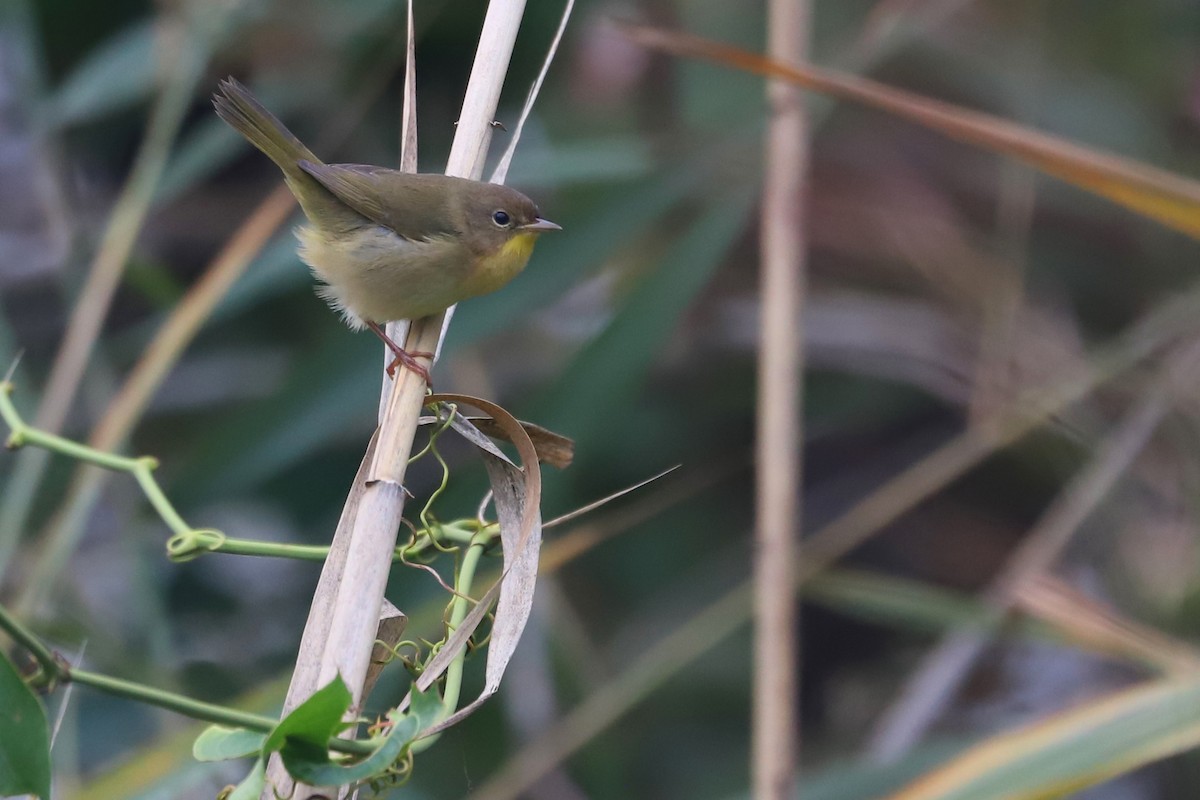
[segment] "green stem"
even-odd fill
[[[137,683],[81,669],[71,668],[65,677],[70,680],[114,696],[135,700],[179,713],[194,719],[244,728],[249,730],[270,733],[280,720],[269,716],[251,713],[197,700]]]
[[[152,474],[152,470],[157,467],[157,461],[149,457],[144,457],[136,460],[137,464],[132,472],[148,500],[171,530],[178,535],[192,530],[190,526],[184,521],[167,498]]]
[[[0,604],[0,629],[4,630],[15,642],[27,650],[37,661],[44,674],[51,677],[58,677],[61,673],[61,666],[57,661],[53,653],[29,630],[22,625],[16,618],[12,616],[4,606]]]
[[[132,474],[151,505],[174,534],[167,544],[168,556],[177,561],[186,561],[208,552],[317,561],[323,561],[328,555],[329,547],[284,544],[229,538],[217,531],[191,528],[176,510],[152,474],[159,464],[152,456],[130,457],[111,454],[29,426],[21,417],[11,399],[13,384],[0,381],[0,416],[12,431],[7,446],[14,448],[31,445],[109,470]],[[475,520],[460,520],[437,526],[438,539],[466,546],[474,543],[477,534],[485,534],[490,541],[500,530],[495,523],[482,526]],[[437,543],[431,533],[432,521],[426,520],[427,526],[410,546],[395,549],[394,559],[400,561],[415,558]],[[444,488],[447,476],[444,462],[433,448],[444,469],[443,484],[430,500],[430,504]]]
[[[213,548],[210,552],[250,556],[289,558],[299,560],[324,561],[330,550],[329,546],[284,544],[234,538],[226,538],[221,544]]]
[[[164,691],[129,681],[89,671],[72,668],[63,675],[64,680],[70,680],[114,696],[135,700],[176,712],[194,719],[248,729],[262,733],[270,733],[279,723],[279,719],[192,699],[182,695]],[[328,741],[328,749],[347,754],[366,755],[375,751],[377,745],[369,741],[336,739]]]
[[[45,677],[62,682],[75,682],[111,695],[134,700],[176,712],[198,720],[238,727],[269,734],[278,724],[278,719],[201,701],[133,682],[69,666],[53,653],[41,640],[0,605],[0,629],[9,634],[15,642],[28,651],[36,659]],[[370,742],[336,739],[329,742],[330,749],[347,754],[363,755],[373,753],[377,746]]]
[[[447,629],[447,639],[462,622],[468,613],[472,602],[469,597],[475,573],[483,553],[490,541],[490,537],[481,536],[479,540],[473,542],[465,553],[455,581],[456,597],[452,606],[450,619]],[[465,646],[447,667],[440,719],[446,718],[457,710],[461,692],[465,661],[468,650]],[[411,744],[411,752],[417,754],[428,749],[440,739],[442,733],[438,733],[419,740]]]
[[[177,562],[187,561],[208,553],[218,553],[247,556],[285,558],[321,562],[328,556],[329,547],[321,545],[298,545],[228,537],[216,531],[205,529],[188,529],[172,537],[167,544],[168,557]],[[441,538],[465,545],[471,544],[476,537],[482,537],[480,543],[486,545],[498,534],[498,524],[489,524],[481,527],[473,520],[462,520],[443,526]],[[413,544],[395,549],[393,557],[394,561],[407,561],[419,556],[433,544],[427,532],[422,532]]]
[[[451,542],[462,545],[470,545],[477,542],[476,536],[486,537],[478,543],[487,545],[499,534],[499,524],[492,523],[481,526],[478,521],[465,519],[437,525],[437,540]],[[419,532],[414,544],[401,548],[397,548],[397,556],[406,559],[411,559],[436,545],[432,537],[430,527]]]
[[[134,472],[138,466],[138,459],[120,456],[91,448],[60,436],[31,427],[23,421],[11,399],[13,385],[9,382],[0,383],[0,415],[9,427],[11,432],[7,442],[7,448],[16,449],[26,445],[31,445],[62,454],[72,458],[115,471]]]
[[[153,471],[158,465],[157,460],[150,456],[130,457],[113,454],[31,427],[22,420],[10,397],[14,387],[8,381],[0,384],[0,415],[12,431],[6,444],[13,449],[28,445],[32,445],[110,470],[132,474],[150,503],[170,529],[178,535],[185,535],[193,530],[182,518],[168,499],[153,475]]]
[[[450,621],[448,627],[448,636],[456,630],[466,616],[472,604],[470,597],[471,588],[476,570],[486,545],[486,542],[475,542],[469,547],[464,555],[455,588],[457,595],[453,603]],[[468,648],[464,647],[447,668],[443,702],[444,714],[449,715],[457,709],[461,688],[463,672]]]

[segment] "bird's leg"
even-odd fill
[[[432,387],[431,379],[427,368],[416,360],[417,357],[434,358],[432,353],[423,352],[409,353],[393,341],[377,323],[369,321],[365,323],[369,329],[379,337],[392,352],[396,356],[386,369],[388,376],[393,377],[398,366],[402,365],[419,376],[428,386]]]

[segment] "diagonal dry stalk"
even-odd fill
[[[1087,518],[1109,497],[1115,485],[1128,471],[1170,409],[1171,384],[1180,382],[1178,375],[1195,375],[1194,353],[1170,360],[1158,383],[1147,392],[1098,450],[1090,465],[1078,475],[1047,510],[1009,560],[985,594],[992,618],[999,623],[1017,604],[1026,587],[1032,585],[1047,573]],[[926,656],[895,703],[884,712],[870,746],[871,756],[882,761],[895,761],[914,746],[951,700],[990,640],[985,628],[952,632]]]
[[[1200,301],[1200,283],[1163,302],[1092,357],[1088,374],[1063,378],[1033,394],[1012,401],[992,423],[967,431],[885,483],[841,516],[820,529],[803,545],[797,565],[796,588],[878,532],[881,528],[979,463],[986,455],[998,451],[1094,391],[1100,384],[1150,357],[1195,326],[1194,308]],[[556,724],[527,745],[471,795],[476,800],[504,800],[519,796],[530,784],[618,720],[630,708],[741,627],[752,612],[751,582],[745,580],[699,611],[633,661],[622,672],[590,694]],[[923,476],[931,465],[936,468],[927,478]]]
[[[317,587],[284,707],[286,713],[339,674],[353,693],[355,711],[362,705],[362,693],[404,505],[403,480],[425,396],[425,383],[410,370],[400,370],[384,401],[380,422],[349,495]],[[487,11],[446,170],[447,174],[480,179],[492,132],[492,123],[524,8],[524,0],[493,0]],[[412,322],[404,346],[410,352],[437,352],[448,312]],[[313,796],[314,790],[292,784],[277,759],[271,760],[265,799],[275,790],[299,800]]]
[[[280,186],[259,205],[216,257],[202,279],[191,289],[172,313],[139,359],[134,368],[93,429],[87,445],[101,451],[115,451],[121,447],[176,360],[208,318],[212,310],[295,207],[295,200],[285,186]],[[36,609],[55,586],[55,576],[77,546],[84,529],[83,521],[88,515],[106,480],[106,473],[91,466],[80,465],[73,476],[60,509],[49,522],[39,550],[27,575],[16,606],[20,612]]]
[[[1168,677],[1183,677],[1200,674],[1200,652],[1189,642],[1133,619],[1064,580],[1047,573],[1032,576],[1018,588],[1013,610],[1052,627],[1066,642],[1096,654],[1122,659]]]
[[[120,448],[179,359],[218,305],[293,211],[297,203],[289,190],[282,184],[259,204],[219,251],[200,278],[168,316],[98,420],[87,442],[91,447],[106,451]],[[45,594],[53,588],[54,578],[78,543],[83,525],[103,487],[104,473],[87,466],[78,467],[59,510],[36,539],[42,544],[19,596],[18,610],[36,608]],[[330,145],[344,137],[364,113],[367,106],[382,91],[395,66],[389,56],[377,66],[373,79],[363,81],[343,112],[325,130],[318,144]],[[22,528],[5,515],[16,505],[11,495],[21,494],[13,489],[0,512],[0,530]],[[0,573],[4,565],[6,541],[0,538]],[[38,476],[16,470],[14,474],[27,481]]]
[[[803,88],[909,120],[949,138],[1015,159],[1058,179],[1105,198],[1193,238],[1200,238],[1200,183],[1181,174],[1079,144],[1074,141],[1027,128],[1009,120],[894,88],[862,77],[814,67],[785,63],[728,45],[669,30],[626,24],[623,29],[638,43],[677,55],[704,59],[769,78],[785,80]]]
[[[130,255],[148,215],[158,179],[166,165],[172,144],[184,118],[195,86],[206,62],[206,52],[185,20],[175,15],[163,15],[159,23],[157,54],[161,64],[161,88],[147,125],[146,133],[129,176],[120,193],[79,292],[44,390],[34,423],[39,429],[54,433],[60,432],[77,394]],[[14,477],[0,505],[0,578],[4,572],[26,522],[48,461],[48,455],[39,449],[22,452],[13,471]]]
[[[807,122],[802,93],[783,82],[770,82],[767,91],[771,114],[767,133],[762,207],[760,301],[761,310],[756,449],[756,508],[754,684],[752,722],[752,777],[754,798],[769,800],[793,796],[799,725],[796,716],[798,691],[797,626],[794,567],[800,520],[802,349],[801,321],[805,262],[804,189],[808,163]],[[768,48],[772,58],[802,64],[807,54],[809,3],[792,0],[771,0],[768,18]]]

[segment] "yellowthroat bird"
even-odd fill
[[[323,284],[317,291],[356,330],[368,327],[386,343],[396,357],[387,369],[390,376],[401,363],[430,383],[427,369],[414,359],[427,353],[407,353],[385,334],[379,323],[435,314],[462,300],[497,290],[517,275],[527,263],[538,235],[561,227],[541,217],[537,207],[526,195],[504,186],[437,174],[413,174],[378,166],[323,163],[237,81],[229,77],[220,83],[213,100],[217,114],[278,165],[309,222],[297,229],[300,256]]]

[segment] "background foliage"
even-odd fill
[[[747,574],[750,552],[757,193],[764,101],[759,78],[649,55],[606,24],[608,15],[634,16],[761,50],[763,19],[759,4],[701,0],[624,3],[582,0],[507,182],[530,193],[566,233],[543,239],[527,272],[506,289],[458,309],[437,388],[481,395],[578,440],[577,464],[545,478],[548,518],[682,462],[674,475],[561,533],[586,549],[541,584],[539,606],[501,698],[422,756],[411,788],[417,796],[458,797],[482,783],[530,738]],[[1198,244],[1113,205],[888,116],[814,99],[804,529],[814,530],[972,420],[1085,362],[1091,350],[1191,283]],[[386,0],[198,3],[192,10],[132,1],[37,0],[0,9],[0,354],[23,349],[17,404],[33,409],[87,268],[139,146],[164,72],[156,24],[189,14],[205,32],[206,51],[152,204],[65,431],[83,439],[163,320],[277,179],[276,170],[218,123],[206,99],[220,76],[242,78],[327,160],[390,164],[397,160],[404,8]],[[869,768],[863,748],[923,653],[971,610],[964,596],[982,589],[1103,437],[1160,378],[1150,363],[1130,371],[895,522],[849,560],[867,576],[823,583],[804,606],[804,761],[810,797],[875,797],[966,742],[1071,705],[1145,675],[1140,666],[1014,629],[1003,631],[924,742],[895,769]],[[126,449],[162,458],[161,478],[187,520],[243,537],[326,543],[374,420],[381,358],[375,342],[348,332],[314,295],[286,224],[210,316],[140,420]],[[1200,165],[1200,74],[1194,50],[1200,10],[1184,2],[925,2],[816,2],[814,59],[1193,176]],[[90,667],[213,700],[270,710],[285,682],[318,567],[220,556],[172,566],[162,556],[166,533],[130,483],[111,480],[35,618],[66,654],[85,650]],[[541,783],[540,796],[725,798],[745,792],[750,664],[744,626],[636,704]],[[1183,391],[1142,455],[1082,528],[1055,573],[1111,611],[1186,642],[1197,630],[1196,405]],[[70,696],[54,756],[62,797],[205,797],[240,776],[190,762],[188,721],[80,690]],[[417,68],[422,170],[441,171],[485,3],[417,3]],[[0,590],[5,599],[21,596],[74,466],[54,461]],[[558,20],[558,4],[530,3],[499,120],[512,122]],[[1198,765],[1187,755],[1090,791],[1095,798],[1187,797]],[[420,625],[435,626],[445,595],[429,575],[399,568],[388,596]],[[471,516],[484,479],[465,448],[441,517]],[[418,497],[438,477],[431,471],[411,476]],[[11,481],[14,458],[1,459],[0,480]]]

